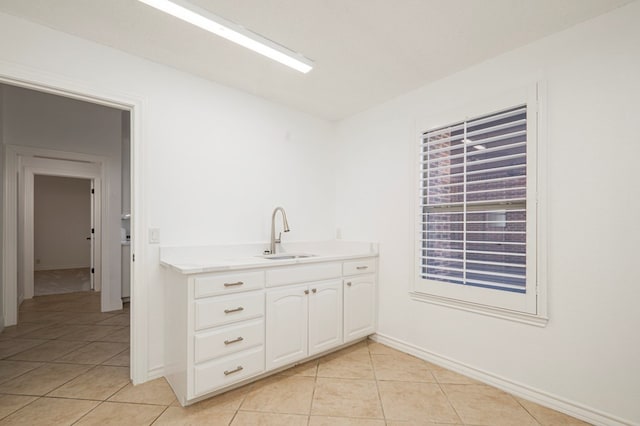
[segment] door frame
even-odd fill
[[[134,385],[161,376],[163,372],[161,368],[150,372],[148,362],[149,343],[148,328],[148,309],[147,305],[149,290],[144,267],[135,262],[136,256],[144,263],[146,252],[144,233],[146,229],[146,213],[143,197],[144,180],[143,173],[145,169],[143,127],[146,101],[138,94],[124,93],[116,87],[106,87],[77,78],[57,75],[45,70],[7,62],[0,60],[0,83],[11,85],[115,108],[130,113],[131,203],[131,286],[130,377]],[[15,250],[17,241],[17,208],[9,211],[7,202],[17,202],[16,186],[9,186],[9,172],[5,167],[4,174],[4,209],[2,221],[2,270],[3,316],[5,325],[9,325],[6,309],[17,303],[17,299],[8,300],[6,296],[7,289],[17,280],[17,255]]]
[[[86,160],[73,159],[73,154],[57,152],[58,158],[45,158],[41,155],[35,156],[24,156],[24,150],[10,145],[9,149],[19,156],[18,161],[20,169],[18,181],[19,189],[18,200],[20,212],[18,218],[19,226],[18,243],[22,248],[22,261],[20,266],[22,273],[22,279],[17,281],[18,305],[21,301],[20,285],[23,288],[22,295],[25,300],[34,297],[34,217],[35,213],[34,204],[34,176],[39,175],[88,179],[93,182],[94,192],[92,199],[92,212],[95,232],[92,236],[93,253],[94,257],[92,261],[95,268],[95,290],[100,291],[102,282],[109,282],[108,275],[108,268],[102,268],[102,265],[108,265],[107,252],[102,246],[102,217],[107,214],[103,209],[102,182],[107,182],[104,165],[106,159],[96,156],[84,156]],[[104,307],[109,296],[109,292],[101,292],[102,306]],[[42,154],[42,150],[29,150],[32,154],[36,151]],[[93,157],[92,162],[87,162],[88,157]]]

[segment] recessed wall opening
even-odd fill
[[[92,190],[92,180],[82,178],[36,175],[34,179],[34,280],[34,297],[57,294],[93,291],[98,291],[92,279],[92,268],[94,273],[92,223],[93,219]]]
[[[0,83],[0,139],[3,155],[2,167],[3,231],[3,278],[2,287],[5,327],[15,325],[29,331],[24,337],[38,340],[40,344],[29,349],[45,362],[61,362],[109,366],[130,369],[130,290],[132,268],[131,239],[131,110],[41,91],[35,86],[24,87]],[[55,340],[63,340],[69,344],[61,345]],[[27,358],[35,356],[30,352],[23,355]],[[48,346],[55,347],[63,350],[48,350]]]

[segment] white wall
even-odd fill
[[[141,158],[144,186],[136,198],[142,201],[148,226],[160,228],[162,244],[201,244],[258,241],[268,241],[271,210],[279,204],[286,208],[291,229],[283,238],[290,241],[333,238],[335,234],[335,201],[334,168],[332,144],[335,138],[335,128],[333,124],[244,93],[191,76],[102,46],[0,13],[0,76],[4,69],[20,69],[38,75],[53,76],[60,81],[141,100],[143,104],[136,118],[142,123]],[[138,303],[148,306],[149,370],[156,374],[163,364],[163,296],[157,245],[147,245],[144,259],[136,256],[136,266],[144,269],[145,281],[134,283],[148,290],[148,297]]]
[[[91,196],[90,192],[91,180],[52,176],[36,175],[34,179],[34,270],[47,270],[81,268],[86,268],[90,266],[90,245],[86,238],[90,235],[91,221]]]
[[[106,261],[102,266],[107,272],[106,279],[102,283],[103,290],[106,294],[102,305],[108,310],[121,309],[121,256],[120,249],[121,182],[122,112],[116,109],[8,85],[4,85],[3,113],[3,142],[8,145],[25,146],[96,155],[106,158],[107,179],[103,184],[103,193],[105,214],[102,220],[103,253]],[[112,238],[106,239],[108,233]]]
[[[637,128],[640,112],[640,1],[621,9],[456,74],[342,122],[338,128],[337,223],[345,239],[380,241],[380,333],[430,352],[539,391],[633,423],[640,423],[640,331],[640,289],[637,270],[638,246],[640,242],[640,187],[637,173],[640,144]],[[414,184],[412,180],[413,156],[418,139],[415,120],[530,82],[541,76],[548,83],[548,158],[544,159],[548,172],[548,304],[550,321],[545,329],[410,300],[408,293],[413,271],[413,218]]]
[[[3,100],[4,94],[2,85],[0,85],[0,148],[3,148]],[[0,291],[0,333],[4,327],[4,296],[3,291]],[[0,210],[0,220],[4,222],[4,185],[0,183],[0,206],[2,207]],[[4,176],[4,149],[0,149],[0,176]],[[0,225],[0,241],[4,241],[3,228]],[[0,277],[4,276],[3,264],[0,260]],[[0,255],[2,254],[3,246],[4,245],[0,244]]]
[[[122,111],[122,123],[121,172],[121,212],[128,215],[131,211],[131,172],[131,141],[130,128],[131,124],[129,111]]]

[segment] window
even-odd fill
[[[477,115],[460,114],[464,119],[444,121],[445,125],[426,125],[421,129],[419,153],[419,194],[416,247],[416,280],[414,294],[444,304],[458,304],[468,309],[474,306],[513,311],[527,315],[538,315],[536,271],[536,178],[537,114],[536,97],[521,96],[498,108],[488,109]]]

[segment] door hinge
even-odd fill
[[[91,230],[92,235],[93,234],[95,233],[95,229],[93,227]]]
[[[135,254],[132,254],[132,262],[135,262]]]
[[[91,190],[91,194],[94,194],[95,193],[95,189],[92,188]]]
[[[91,268],[91,272],[92,274],[95,273],[95,269],[93,268]]]

